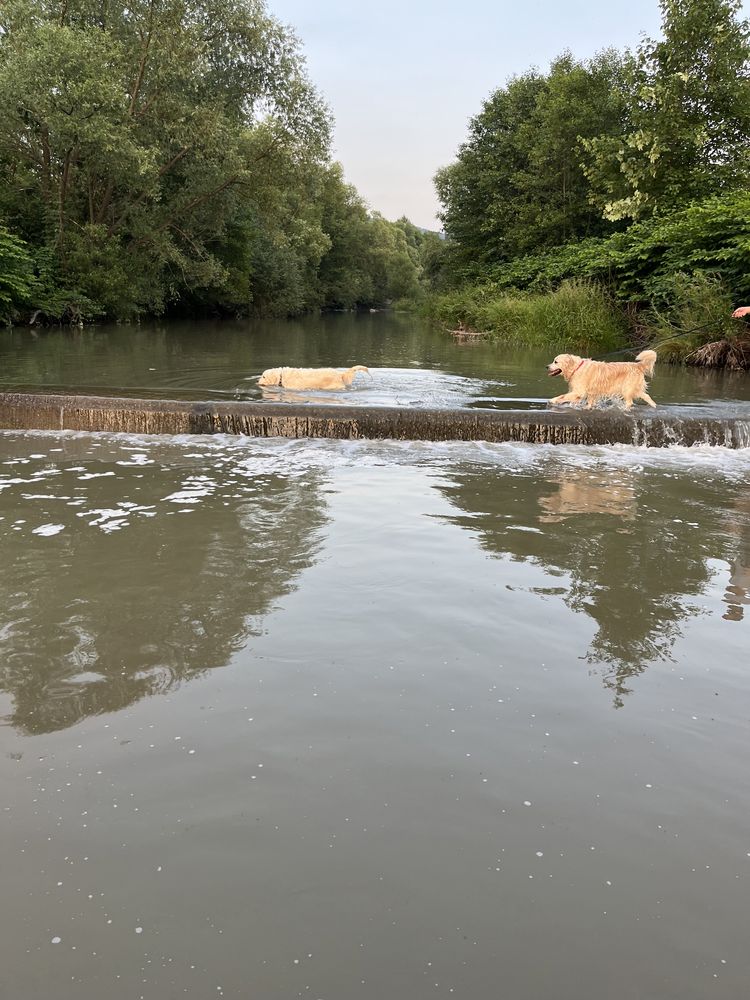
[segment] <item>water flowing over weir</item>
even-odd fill
[[[649,447],[708,445],[732,448],[750,448],[750,414],[700,416],[683,408],[661,407],[655,411],[499,410],[476,408],[437,409],[254,402],[195,402],[72,395],[12,393],[0,393],[0,429],[15,429],[97,431],[151,434],[226,434],[259,437],[417,440],[434,441],[450,440],[552,444],[628,444]]]

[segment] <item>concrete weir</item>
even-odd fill
[[[750,447],[750,416],[697,416],[663,406],[655,411],[503,410],[473,408],[433,409],[338,405],[290,404],[275,402],[197,402],[56,394],[0,393],[0,429],[28,429],[120,432],[144,434],[206,434],[219,433],[257,437],[371,439],[445,441],[449,440],[559,444],[631,444],[653,447],[703,444],[736,448]]]

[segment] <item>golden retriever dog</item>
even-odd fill
[[[356,365],[344,371],[331,368],[300,368],[288,367],[272,368],[264,371],[260,376],[258,382],[259,386],[265,386],[295,389],[341,389],[350,387],[358,372],[369,372],[368,367],[361,365]]]
[[[654,408],[656,404],[646,391],[646,377],[652,375],[657,356],[654,350],[645,350],[636,356],[635,362],[602,362],[567,354],[558,355],[548,367],[548,375],[553,376],[561,375],[568,383],[569,391],[550,400],[552,404],[581,402],[585,398],[589,409],[598,401],[610,398],[619,398],[624,401],[626,409],[631,409],[634,400],[641,399]]]
[[[342,372],[335,368],[267,368],[258,380],[258,385],[279,386],[283,389],[347,389],[353,382],[358,372],[369,372],[370,369],[361,364]]]

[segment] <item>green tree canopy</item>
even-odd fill
[[[591,186],[591,200],[608,219],[635,219],[680,206],[692,200],[746,186],[750,177],[750,25],[739,17],[741,0],[661,0],[663,38],[658,41],[646,39],[626,65],[628,99],[626,127],[621,135],[603,135],[584,142],[589,154],[586,170]]]
[[[226,280],[226,267],[213,248],[224,239],[241,203],[264,203],[271,173],[278,162],[320,161],[328,155],[329,114],[306,77],[295,37],[268,14],[261,0],[212,0],[198,4],[183,0],[59,0],[7,0],[0,13],[0,215],[32,244],[53,250],[61,284],[80,289],[107,314],[128,315],[143,309],[160,310],[185,288],[219,286]]]
[[[604,232],[609,228],[589,201],[589,185],[582,167],[583,138],[621,132],[624,114],[623,66],[621,56],[609,50],[588,61],[580,62],[567,52],[554,61],[547,75],[534,71],[513,78],[486,101],[481,112],[471,122],[468,141],[461,147],[455,163],[437,172],[436,187],[443,206],[442,218],[448,236],[458,244],[457,266],[470,270],[571,239]]]
[[[35,278],[32,258],[28,246],[0,225],[0,319],[10,317],[15,307],[29,302],[33,294]]]
[[[290,315],[324,307],[375,306],[416,291],[420,277],[419,250],[405,228],[372,214],[329,157],[331,116],[309,80],[296,37],[270,15],[261,0],[9,0],[0,7],[0,219],[8,228],[0,231],[0,305],[9,313],[25,305],[42,308],[49,316],[125,318],[169,310]]]

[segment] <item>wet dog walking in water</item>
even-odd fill
[[[586,399],[588,409],[601,400],[618,398],[624,401],[625,409],[630,409],[635,399],[641,399],[654,408],[656,404],[646,391],[646,377],[652,375],[657,356],[654,350],[643,350],[633,362],[603,362],[568,354],[558,355],[547,368],[549,376],[562,376],[568,383],[569,391],[549,400],[551,404],[578,403]]]

